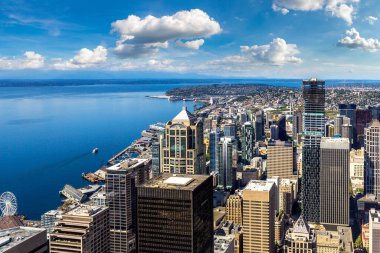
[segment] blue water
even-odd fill
[[[0,192],[11,191],[17,196],[19,207],[19,213],[25,215],[31,219],[39,219],[40,215],[46,211],[56,208],[60,203],[59,190],[67,183],[79,188],[87,183],[81,179],[81,172],[94,171],[100,167],[113,155],[132,143],[148,125],[159,121],[164,122],[168,121],[180,111],[183,102],[171,102],[161,99],[146,98],[145,95],[156,95],[163,94],[168,87],[164,85],[154,86],[150,91],[145,87],[110,85],[93,85],[89,86],[59,86],[37,87],[0,87]],[[92,155],[91,150],[95,147],[99,147],[99,155]],[[192,103],[187,102],[191,110]]]
[[[31,219],[39,219],[41,214],[51,209],[55,209],[60,203],[59,190],[67,183],[77,187],[83,186],[88,183],[82,180],[81,173],[97,170],[113,155],[132,143],[149,124],[168,121],[179,112],[184,102],[170,102],[166,100],[147,98],[146,95],[160,95],[169,89],[186,85],[207,85],[217,83],[251,83],[270,84],[295,87],[300,87],[301,80],[275,80],[264,79],[260,80],[168,80],[126,80],[44,80],[40,81],[26,80],[6,80],[0,81],[0,193],[11,190],[18,198],[19,212]],[[92,155],[91,150],[95,147],[99,147],[99,155]],[[345,83],[345,81],[331,81],[328,83]],[[192,103],[187,102],[188,107],[192,110]]]

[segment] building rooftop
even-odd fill
[[[0,218],[0,230],[3,229],[7,229],[20,226],[23,226],[23,224],[20,219],[19,217],[15,216],[5,216]]]
[[[251,180],[246,186],[244,189],[244,190],[261,191],[270,191],[274,184],[274,182],[271,182],[259,180]]]
[[[232,246],[230,245],[234,243],[234,237],[232,236],[228,236],[214,235],[214,253],[222,253],[227,252],[227,250]]]
[[[44,233],[46,230],[45,229],[19,226],[21,227],[9,228],[11,229],[0,230],[0,253],[5,252],[6,252],[10,249],[23,242],[40,233]]]
[[[350,142],[348,138],[344,138],[326,137],[322,137],[321,142],[321,148],[332,149],[350,149]]]
[[[166,174],[164,173],[150,180],[144,184],[138,187],[154,188],[169,189],[185,190],[189,190],[191,191],[195,189],[207,179],[210,177],[207,175],[193,175],[171,174]]]
[[[148,159],[142,159],[135,158],[131,159],[127,159],[110,167],[107,168],[108,171],[119,171],[123,170],[132,169],[138,167],[148,161]]]
[[[103,207],[95,205],[85,204],[81,205],[79,205],[79,206],[67,212],[65,215],[84,216],[88,217],[89,216],[93,216],[98,213],[106,209],[108,207]]]
[[[192,121],[196,119],[196,117],[190,113],[187,109],[188,108],[184,106],[182,109],[182,111],[174,117],[172,121],[176,121],[174,122],[180,121],[178,122],[187,121]]]
[[[373,222],[380,223],[380,210],[376,210],[373,208],[372,208],[369,213],[370,214],[370,218],[371,218]]]

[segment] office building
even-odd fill
[[[359,148],[364,147],[364,141],[365,137],[364,130],[371,121],[372,120],[371,111],[367,109],[357,109],[355,119],[356,117],[356,124],[355,122],[356,128],[356,133],[355,148]]]
[[[273,124],[273,125],[270,126],[270,139],[273,140],[279,140],[279,128],[278,126]]]
[[[49,233],[54,230],[53,229],[57,221],[62,218],[62,217],[59,211],[57,210],[51,210],[41,215],[41,227],[47,230],[48,234]]]
[[[335,132],[334,125],[330,124],[326,124],[325,127],[325,137],[333,137],[335,136]]]
[[[376,105],[378,106],[368,106],[369,111],[370,109],[371,115],[373,120],[377,120],[380,121],[380,105]]]
[[[343,124],[342,127],[342,133],[341,137],[349,139],[350,145],[353,145],[353,132],[354,130],[352,125],[347,124]]]
[[[373,194],[377,200],[380,200],[380,122],[376,120],[371,123],[371,125],[365,129],[365,187],[365,194]]]
[[[297,140],[297,136],[302,133],[302,112],[300,111],[295,111],[293,114],[293,130],[292,128],[293,134],[293,140]]]
[[[264,123],[264,115],[263,111],[258,111],[255,113],[254,124],[255,136],[255,140],[256,142],[265,140]]]
[[[350,179],[349,175],[350,167],[350,144],[348,138],[331,138],[325,137],[321,139],[320,156],[320,222],[324,224],[343,225],[349,226],[349,223]]]
[[[210,132],[209,137],[209,142],[210,162],[210,172],[214,172],[213,171],[217,172],[219,168],[219,151],[220,145],[219,145],[222,134],[218,128],[214,131]]]
[[[182,110],[179,114],[166,124],[165,132],[165,136],[163,140],[161,140],[161,172],[164,173],[187,174],[207,174],[205,163],[205,151],[203,133],[203,125],[202,120],[199,120],[187,110],[184,106]]]
[[[270,182],[256,180],[252,180],[242,191],[243,207],[243,253],[249,253],[253,252],[260,253],[275,253],[275,245],[274,241],[275,237],[275,202],[273,201],[275,197],[274,187],[274,183]]]
[[[50,252],[53,253],[72,252],[85,253],[89,252],[94,253],[100,253],[109,252],[109,217],[108,208],[88,205],[81,205],[62,215],[62,219],[58,221],[57,225],[54,228],[53,232],[50,233]]]
[[[297,179],[281,179],[279,183],[279,209],[280,213],[282,211],[286,214],[292,214],[292,208],[294,203],[296,199],[297,193],[298,183]]]
[[[155,177],[159,175],[160,173],[161,156],[160,151],[160,142],[154,142],[151,147],[152,155],[152,166],[151,171],[152,176],[150,177]],[[161,136],[160,137],[161,139]]]
[[[226,220],[229,221],[233,222],[235,224],[243,225],[242,216],[242,198],[240,194],[233,194],[235,195],[230,195],[227,200],[226,209]]]
[[[154,252],[181,253],[181,252],[198,253],[213,253],[213,194],[212,177],[204,175],[185,175],[161,174],[161,175],[149,181],[143,185],[138,186],[137,193],[138,247],[138,253]]]
[[[149,170],[149,161],[146,159],[128,159],[123,162],[107,168],[106,181],[107,204],[110,213],[109,217],[110,235],[110,253],[126,252],[130,252],[136,249],[136,197],[136,186],[145,182],[148,178],[147,173]]]
[[[342,115],[336,115],[334,119],[334,134],[337,135],[341,136],[342,134],[343,117]]]
[[[356,104],[339,104],[338,107],[339,114],[346,117],[350,119],[349,125],[350,124],[354,126],[355,126],[356,118]]]
[[[254,155],[255,139],[254,134],[254,130],[252,124],[253,123],[247,122],[242,127],[242,141],[241,139],[242,145],[242,159],[248,164],[249,164]]]
[[[302,90],[304,102],[303,125],[304,123],[303,132],[302,165],[302,194],[303,214],[305,219],[310,222],[319,222],[320,218],[320,195],[320,187],[319,183],[320,163],[319,159],[320,153],[320,141],[322,136],[324,136],[325,118],[325,81],[313,79],[303,81],[303,85]]]
[[[380,253],[380,239],[379,241],[380,235],[380,211],[373,209],[371,209],[369,213],[369,253]]]
[[[233,167],[233,153],[236,146],[235,139],[228,137],[222,137],[218,146],[219,156],[218,163],[219,161],[218,172],[218,189],[230,190],[234,188],[236,179],[236,173]]]
[[[267,177],[277,176],[281,178],[293,178],[295,163],[295,148],[292,142],[278,141],[269,141],[267,148]]]
[[[279,139],[282,141],[287,141],[288,139],[286,128],[286,119],[285,115],[278,115],[277,121],[276,123],[278,127],[279,135]]]
[[[285,217],[284,213],[280,212],[276,212],[275,219],[275,241],[277,245],[283,245],[283,242],[285,230]]]
[[[354,193],[364,193],[364,148],[357,150],[353,149],[350,153],[350,175],[351,185]]]
[[[301,215],[298,219],[293,226],[293,228],[289,228],[286,233],[284,243],[284,253],[315,253],[316,244],[316,240],[314,231],[310,228],[303,216]]]
[[[38,228],[20,226],[16,227],[0,230],[0,253],[29,253],[33,252],[38,253],[49,253],[49,244],[47,238],[46,230]]]
[[[331,231],[326,230],[325,228],[317,229],[315,233],[316,237],[316,253],[354,253],[354,246],[352,236],[352,232],[350,227],[342,227],[338,226],[336,232],[335,230]]]
[[[232,137],[236,138],[237,129],[236,124],[232,123],[228,124],[225,124],[223,128],[223,132],[225,137]]]

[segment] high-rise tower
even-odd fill
[[[380,121],[374,120],[370,126],[365,129],[365,144],[364,142],[365,148],[365,194],[374,194],[378,201],[380,198]]]
[[[325,130],[325,82],[317,79],[311,79],[309,80],[304,80],[302,90],[304,102],[303,125],[303,140],[302,163],[302,194],[303,214],[306,220],[310,222],[319,222],[320,218],[320,142]]]
[[[182,111],[174,118],[166,124],[165,131],[165,136],[163,140],[161,140],[161,172],[164,173],[187,174],[207,174],[205,163],[205,150],[203,136],[203,123],[188,111],[186,107],[183,107]]]
[[[328,138],[324,137],[321,141],[320,156],[320,222],[324,224],[342,225],[347,226],[349,225],[349,198],[350,170],[350,143],[348,138]]]

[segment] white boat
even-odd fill
[[[97,154],[99,150],[98,148],[94,148],[92,151],[93,154]]]

